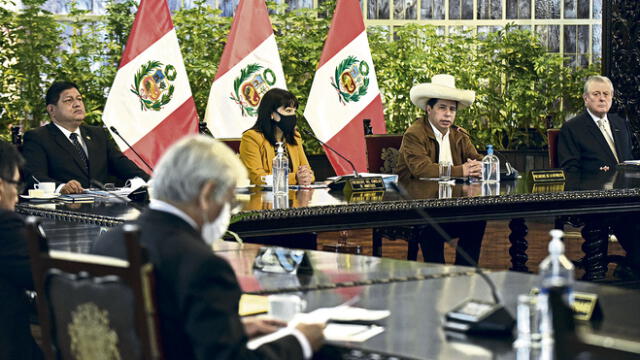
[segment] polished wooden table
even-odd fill
[[[524,219],[528,217],[566,215],[580,215],[585,218],[584,239],[586,279],[604,278],[606,266],[603,261],[608,237],[607,218],[621,213],[640,211],[640,171],[621,170],[592,174],[567,174],[567,181],[559,184],[531,184],[525,179],[502,182],[495,187],[479,183],[446,185],[433,181],[411,181],[400,184],[408,190],[410,200],[405,200],[396,192],[371,193],[366,196],[347,198],[341,193],[332,193],[325,189],[290,191],[287,208],[274,209],[272,195],[259,189],[238,193],[237,198],[244,203],[244,211],[235,217],[230,229],[243,236],[260,236],[318,231],[425,224],[424,220],[415,209],[423,209],[438,222],[511,219],[512,269],[527,272],[526,237],[527,229]],[[93,225],[100,227],[109,227],[137,217],[140,212],[129,204],[113,201],[85,204],[49,203],[45,204],[19,203],[17,212],[52,219],[57,223]]]
[[[214,246],[214,251],[229,262],[233,268],[244,293],[265,294],[288,292],[305,292],[326,289],[341,289],[345,293],[350,293],[354,287],[395,282],[417,281],[447,277],[466,276],[475,274],[475,269],[470,267],[414,262],[360,255],[346,254],[307,250],[306,253],[313,269],[313,273],[306,273],[302,272],[297,274],[281,273],[264,273],[253,268],[254,260],[262,246],[254,244],[237,245],[226,242],[217,242]]]
[[[441,325],[445,313],[468,298],[491,301],[492,297],[485,283],[476,275],[474,276],[448,277],[418,281],[377,284],[354,288],[347,294],[337,289],[313,291],[302,295],[307,302],[309,310],[339,305],[351,296],[360,295],[360,300],[355,306],[379,310],[390,309],[391,315],[384,322],[385,331],[363,343],[339,343],[340,346],[358,350],[365,354],[363,358],[458,359],[519,359],[512,345],[513,339],[508,337],[466,337],[460,334],[445,332]],[[640,292],[583,282],[577,282],[575,290],[598,294],[604,316],[603,322],[584,324],[586,333],[610,336],[609,345],[615,347],[620,339],[634,342],[636,351],[640,345],[640,314],[634,310],[640,302]],[[539,282],[535,275],[504,271],[488,274],[499,290],[505,306],[515,316],[517,295],[526,293]]]

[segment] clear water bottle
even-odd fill
[[[492,145],[487,145],[487,154],[482,160],[482,181],[491,183],[500,182],[500,163],[498,157],[494,153]]]
[[[539,264],[540,291],[537,303],[539,315],[538,318],[540,322],[540,336],[542,341],[550,341],[553,337],[552,315],[550,310],[548,298],[549,289],[553,287],[561,287],[565,292],[562,297],[570,307],[573,302],[574,267],[572,263],[564,254],[565,249],[563,241],[561,239],[564,234],[561,230],[555,229],[550,231],[551,239],[548,247],[549,255]]]
[[[277,153],[273,161],[272,170],[273,168],[273,191],[274,195],[288,195],[288,183],[289,161],[287,157],[284,153],[283,143],[279,142],[278,144]]]

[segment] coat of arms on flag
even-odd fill
[[[251,0],[240,0],[231,27],[226,45],[222,54],[216,75],[211,87],[205,115],[205,120],[209,129],[214,136],[220,138],[238,138],[255,123],[258,106],[264,93],[273,88],[287,89],[286,82],[276,42],[265,1]]]
[[[331,79],[331,83],[338,93],[340,102],[344,105],[349,102],[358,102],[360,98],[366,95],[368,90],[369,82],[368,73],[369,75],[369,66],[367,62],[354,56],[349,56],[341,62],[335,69],[335,73],[334,78]]]
[[[256,63],[252,63],[240,71],[240,75],[233,80],[234,93],[231,94],[230,99],[236,102],[240,107],[242,112],[242,116],[257,116],[257,108],[263,94],[267,92],[276,82],[276,74],[272,69],[263,67],[262,65]]]
[[[370,51],[359,0],[337,0],[335,12],[320,59],[305,109],[304,115],[316,136],[330,147],[350,160],[346,161],[332,151],[325,151],[337,175],[351,174],[353,167],[360,172],[367,170],[365,143],[363,133],[363,119],[370,119],[374,133],[379,134],[386,132],[382,103],[375,72],[375,66]]]
[[[159,61],[151,60],[142,65],[134,77],[134,82],[131,88],[131,92],[138,96],[142,110],[151,110],[160,111],[162,107],[170,102],[176,87],[171,83],[177,78],[177,73],[176,69],[173,65],[169,64],[165,66]]]
[[[198,118],[180,48],[167,2],[163,0],[141,0],[114,80],[105,105],[102,118],[105,125],[116,129],[132,147],[117,137],[113,138],[125,155],[146,171],[148,162],[152,168],[167,148],[183,136],[198,133]],[[153,26],[148,25],[148,19],[154,19]]]

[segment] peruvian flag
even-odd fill
[[[169,9],[165,0],[141,0],[117,73],[107,100],[103,114],[103,121],[109,128],[113,126],[152,167],[168,147],[183,136],[198,133],[198,117]],[[112,135],[121,150],[144,171],[150,171],[117,135]]]
[[[304,114],[316,136],[352,161],[359,172],[367,170],[363,124],[363,119],[370,119],[374,134],[386,133],[382,103],[361,11],[359,0],[338,0],[334,16],[313,82]],[[337,175],[345,175],[353,172],[350,165],[326,147],[325,151]]]
[[[258,105],[263,94],[273,87],[287,89],[278,49],[266,5],[264,0],[240,0],[233,21],[231,28],[209,96],[205,117],[209,129],[214,136],[220,138],[240,138],[243,132],[253,126],[256,120]]]

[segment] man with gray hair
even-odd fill
[[[134,222],[142,228],[140,242],[148,250],[150,260],[154,267],[156,297],[164,358],[172,359],[309,359],[323,341],[323,324],[301,324],[282,335],[279,339],[265,344],[252,351],[247,348],[247,341],[251,338],[273,332],[286,324],[278,321],[252,318],[242,320],[237,313],[241,291],[231,266],[212,252],[211,243],[225,235],[231,216],[231,206],[237,181],[247,176],[245,168],[235,154],[225,145],[209,137],[193,136],[179,141],[164,154],[155,168],[149,208]],[[126,258],[122,226],[103,235],[93,247],[96,254]]]
[[[625,120],[613,114],[607,114],[611,107],[614,90],[612,83],[606,76],[591,76],[585,83],[583,97],[586,108],[584,112],[564,123],[559,134],[557,151],[560,167],[566,170],[593,171],[615,169],[617,164],[627,160],[633,159],[632,148],[631,132]]]
[[[584,173],[615,170],[618,164],[624,161],[633,159],[631,131],[626,121],[615,114],[608,114],[612,104],[614,89],[610,80],[604,76],[592,76],[585,82],[583,97],[586,109],[583,113],[565,122],[561,129],[558,140],[558,158],[560,166],[564,169],[570,171],[579,171]],[[626,251],[629,268],[623,267],[616,271],[616,275],[625,278],[640,278],[640,242],[637,235],[636,219],[637,213],[619,215],[611,226],[621,245]]]

